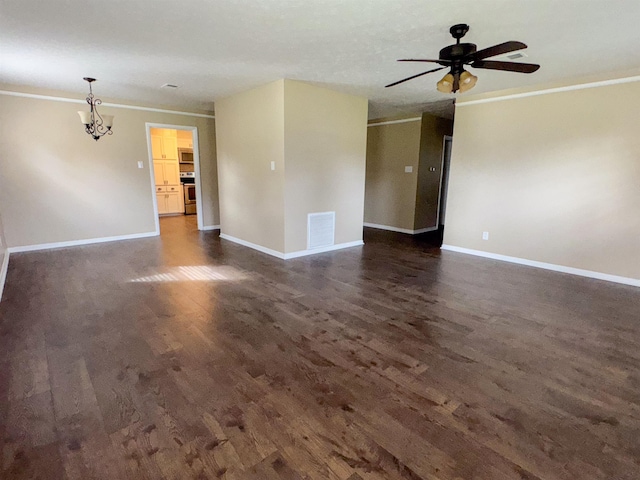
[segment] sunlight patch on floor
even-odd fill
[[[182,266],[170,268],[163,272],[160,272],[150,275],[129,280],[129,282],[138,283],[165,282],[207,281],[236,281],[243,280],[247,278],[245,274],[234,268],[229,266],[208,266]]]

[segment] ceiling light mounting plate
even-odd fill
[[[459,44],[459,40],[464,37],[469,30],[469,25],[465,24],[455,24],[457,25],[453,25],[450,29],[450,33],[456,40]]]

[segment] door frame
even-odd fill
[[[198,135],[197,127],[193,126],[177,125],[153,123],[145,122],[146,130],[151,191],[153,206],[156,231],[156,235],[160,235],[159,217],[156,193],[155,177],[151,139],[151,128],[168,129],[172,129],[186,131],[190,131],[192,134],[194,161],[195,182],[196,190],[197,226],[198,230],[204,230],[202,205],[203,205],[200,169],[200,161]]]
[[[440,171],[440,177],[438,195],[438,201],[436,221],[436,228],[440,229],[440,218],[443,207],[442,203],[444,198],[445,202],[444,208],[446,213],[446,205],[450,167],[451,154],[452,140],[453,140],[452,135],[444,135],[443,137],[441,162]],[[446,151],[446,145],[447,141],[450,142],[448,165],[447,166]]]

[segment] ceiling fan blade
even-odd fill
[[[394,86],[399,84],[410,80],[436,71],[443,69],[447,67],[441,67],[434,69],[411,76],[398,81],[385,86],[385,88]]]
[[[509,41],[486,48],[469,55],[468,57],[475,60],[479,60],[523,49],[527,48],[527,45],[521,42],[515,41]]]
[[[439,60],[433,59],[400,59],[396,61],[403,62],[427,62],[443,64],[452,64],[451,60],[443,60],[437,59]]]
[[[535,64],[523,63],[479,60],[470,64],[470,66],[474,68],[498,70],[525,73],[532,73],[536,71],[540,68],[540,65]]]

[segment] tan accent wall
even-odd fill
[[[217,154],[220,183],[220,199],[221,233],[280,252],[284,251],[284,82],[280,80],[270,84],[216,101]],[[276,169],[272,171],[269,164],[275,162]]]
[[[296,81],[284,80],[285,190],[285,253],[307,250],[307,214],[330,211],[334,211],[336,216],[335,244],[361,241],[364,205],[367,121],[368,104],[366,98],[348,95]]]
[[[640,82],[635,82],[457,107],[444,244],[631,278],[640,279],[640,136],[638,132],[638,112],[640,93]],[[482,241],[482,231],[489,231],[489,241]]]
[[[415,200],[414,230],[437,227],[439,202],[441,182],[444,139],[445,135],[452,135],[453,124],[451,120],[433,116],[425,113],[422,117],[422,121],[420,141],[420,157],[418,170],[417,189]],[[432,166],[436,171],[429,171]]]
[[[366,189],[365,200],[365,222],[384,226],[413,231],[429,227],[436,227],[437,219],[443,144],[444,135],[451,135],[453,126],[452,121],[424,113],[417,120],[380,125],[370,125],[368,129],[367,142]],[[406,165],[413,168],[412,173],[405,173]],[[434,167],[435,171],[430,171],[429,167]]]
[[[114,134],[96,141],[86,134],[77,113],[87,105],[34,98],[0,95],[0,145],[2,151],[0,165],[0,207],[7,243],[11,247],[143,233],[154,231],[155,223],[145,122],[198,127],[199,138],[204,226],[219,224],[214,119],[122,108],[104,107],[102,113],[115,115]],[[144,169],[138,169],[137,161],[144,161]]]
[[[414,230],[414,224],[420,152],[421,120],[415,120],[402,123],[369,126],[367,130],[366,179],[364,222],[410,230]],[[405,166],[412,166],[413,173],[405,173]]]

